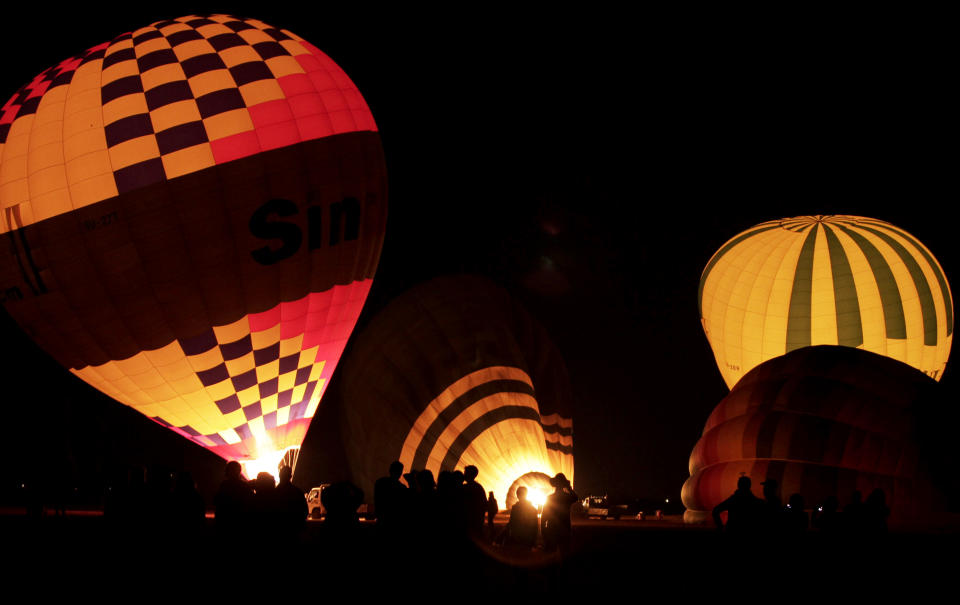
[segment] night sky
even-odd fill
[[[710,256],[729,238],[761,221],[804,214],[855,214],[888,220],[919,238],[936,255],[952,284],[960,283],[955,228],[945,214],[956,202],[956,97],[946,38],[931,25],[898,15],[781,15],[647,14],[514,12],[485,6],[478,15],[462,9],[452,13],[298,10],[267,4],[246,8],[156,3],[156,11],[134,6],[122,15],[42,12],[5,24],[14,34],[0,39],[6,60],[0,75],[0,95],[5,100],[36,73],[83,49],[157,20],[211,10],[258,18],[301,35],[332,57],[360,88],[380,128],[389,176],[389,221],[380,265],[357,331],[398,294],[434,276],[463,272],[486,275],[507,289],[544,324],[567,363],[575,395],[576,491],[626,497],[679,497],[689,454],[710,411],[727,391],[702,331],[696,306],[699,277]],[[5,490],[31,467],[68,459],[76,480],[95,476],[117,463],[155,464],[192,470],[205,490],[214,489],[223,461],[81,383],[35,347],[5,314],[0,321],[4,345],[2,478]],[[337,463],[324,457],[330,435],[315,421],[303,447],[296,481],[304,488],[337,478]],[[956,401],[957,381],[951,361],[941,382],[950,401]],[[335,373],[326,398],[344,397]]]

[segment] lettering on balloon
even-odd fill
[[[304,237],[301,227],[295,223],[287,220],[277,220],[296,216],[300,212],[297,204],[291,200],[280,198],[273,198],[256,209],[250,219],[249,226],[250,233],[256,238],[271,241],[279,241],[279,247],[275,244],[266,245],[251,251],[252,259],[263,265],[271,265],[291,257],[300,250]],[[335,246],[341,241],[350,241],[359,239],[361,215],[361,203],[354,197],[347,197],[339,202],[332,203],[327,209],[320,205],[312,205],[307,208],[307,250],[313,250],[323,248],[324,225],[328,224],[327,246]]]
[[[16,261],[25,284],[29,287],[34,296],[47,293],[47,289],[41,275],[41,271],[34,260],[30,246],[24,230],[20,229],[15,237],[14,232],[7,233],[13,255]],[[4,294],[3,302],[11,300],[9,288]],[[19,299],[22,299],[22,292]],[[16,292],[20,292],[19,287]]]
[[[287,217],[298,213],[297,205],[290,200],[279,198],[270,200],[255,210],[249,222],[249,227],[251,234],[260,239],[271,240],[278,239],[282,242],[280,248],[272,249],[269,245],[252,251],[251,255],[256,262],[265,265],[272,265],[295,254],[302,243],[302,234],[300,229],[296,224],[283,221],[271,221],[272,216]]]
[[[82,221],[85,230],[90,231],[112,224],[118,220],[118,211],[114,211],[93,219],[86,219]]]
[[[6,289],[0,296],[0,304],[4,304],[11,300],[23,300],[23,294],[19,287],[14,286]]]

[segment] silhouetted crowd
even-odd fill
[[[836,496],[830,496],[809,516],[805,509],[805,501],[802,495],[797,493],[791,495],[786,506],[782,502],[776,479],[768,479],[762,483],[764,498],[758,498],[751,491],[752,482],[748,476],[741,476],[738,480],[736,492],[713,509],[712,516],[717,527],[729,534],[743,536],[756,535],[779,536],[801,535],[813,528],[825,534],[881,534],[887,532],[887,519],[890,513],[883,490],[876,488],[864,502],[861,492],[853,491],[848,504],[841,510],[839,500]],[[727,516],[725,524],[722,515],[725,511]]]
[[[217,530],[222,538],[239,542],[253,540],[267,541],[296,542],[305,525],[308,509],[304,493],[292,483],[292,469],[286,465],[279,470],[279,484],[270,473],[260,472],[254,480],[249,482],[243,479],[240,462],[232,461],[226,465],[225,477],[215,497],[215,517]]]
[[[505,533],[501,534],[498,542],[521,547],[531,548],[536,547],[539,527],[544,550],[549,552],[558,550],[564,552],[569,550],[571,538],[571,527],[570,514],[571,508],[579,499],[564,475],[560,473],[549,481],[555,491],[549,496],[540,514],[539,524],[537,510],[527,499],[527,488],[523,486],[517,488],[517,502],[511,509],[509,522]]]
[[[578,499],[562,472],[550,481],[556,491],[548,497],[541,513],[526,499],[527,487],[517,487],[517,501],[510,510],[510,520],[506,527],[498,530],[493,523],[499,507],[492,491],[487,493],[477,481],[478,469],[471,464],[462,471],[441,471],[436,481],[431,470],[412,471],[403,475],[403,464],[396,460],[390,466],[388,475],[377,480],[374,493],[375,512],[382,535],[388,540],[426,539],[451,545],[468,539],[471,543],[531,549],[538,546],[540,535],[544,550],[551,551],[568,547],[571,533],[570,509]]]

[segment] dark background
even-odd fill
[[[710,257],[728,238],[761,221],[803,214],[851,213],[888,220],[914,234],[935,253],[952,284],[960,267],[951,213],[956,200],[956,72],[940,16],[893,13],[732,13],[685,11],[628,16],[611,9],[580,13],[510,9],[494,5],[458,10],[296,9],[275,2],[249,6],[161,3],[129,6],[121,15],[101,6],[48,11],[49,5],[5,21],[0,92],[4,100],[44,68],[116,35],[159,20],[204,11],[255,17],[304,37],[332,57],[363,92],[381,131],[390,182],[389,222],[380,266],[357,330],[399,293],[433,276],[459,272],[483,273],[507,288],[545,325],[566,360],[575,393],[575,484],[580,494],[609,492],[614,497],[679,498],[689,454],[711,409],[727,392],[699,323],[696,300],[699,276]],[[192,470],[209,499],[222,473],[222,460],[90,388],[39,351],[5,314],[0,318],[3,442],[0,461],[3,494],[10,495],[29,472],[68,473],[78,485],[93,485],[119,465],[142,464]],[[296,481],[302,488],[339,478],[335,431],[320,412],[305,442]],[[950,404],[956,401],[957,381],[950,363],[941,383]],[[321,410],[344,397],[335,372]]]

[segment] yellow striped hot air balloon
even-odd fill
[[[759,224],[730,239],[710,260],[701,277],[698,297],[701,321],[724,379],[731,389],[743,375],[762,362],[803,347],[827,344],[860,348],[904,362],[939,380],[946,364],[952,340],[953,310],[949,284],[933,254],[910,233],[879,219],[840,215],[817,215],[783,219]]]

